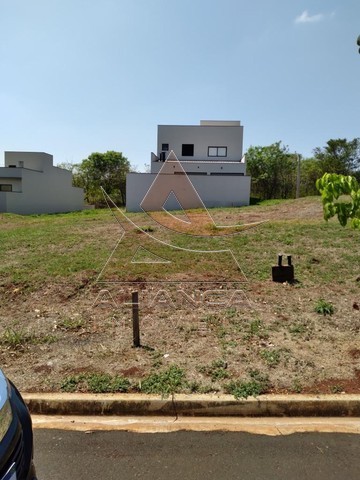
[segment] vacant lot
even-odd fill
[[[128,222],[119,211],[87,211],[73,214],[32,216],[0,215],[0,365],[23,391],[94,391],[119,390],[208,392],[227,391],[239,396],[262,392],[360,392],[360,232],[340,227],[336,221],[323,222],[321,203],[317,197],[295,200],[269,202],[245,208],[217,209],[209,211],[217,225],[244,225],[239,227],[218,230],[204,218],[181,234],[163,227],[146,215],[131,214]],[[292,255],[296,279],[293,284],[272,283],[271,268],[276,263],[278,252]],[[132,348],[131,293],[135,290],[139,291],[142,348]],[[192,220],[201,217],[202,212],[193,212]],[[243,226],[255,222],[262,222],[254,228]]]

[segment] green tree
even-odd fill
[[[105,153],[100,153],[96,152],[91,154],[88,158],[84,159],[80,164],[76,165],[73,171],[75,185],[83,187],[85,192],[85,198],[89,203],[99,206],[104,204],[103,193],[102,195],[101,186],[109,196],[110,195],[114,202],[120,205],[124,205],[126,200],[126,175],[130,170],[131,166],[129,160],[120,152],[108,151]]]
[[[317,179],[321,177],[324,172],[323,172],[319,161],[314,158],[309,158],[301,160],[300,170],[301,172],[300,192],[300,196],[318,195],[319,193],[316,187],[316,183]]]
[[[253,195],[259,196],[263,199],[282,198],[289,198],[295,196],[296,170],[297,154],[290,154],[286,146],[281,145],[281,142],[277,142],[268,146],[251,146],[246,153],[247,169],[252,178],[252,185],[251,189]]]
[[[324,218],[327,221],[334,216],[337,216],[339,223],[345,227],[349,219],[353,228],[360,228],[360,187],[355,177],[342,175],[331,173],[325,173],[316,183],[317,188],[321,194],[322,198]]]
[[[75,164],[74,164],[70,162],[61,162],[63,163],[58,163],[56,166],[59,168],[67,170],[73,172],[75,168]]]
[[[352,175],[359,171],[360,167],[360,138],[356,138],[349,141],[345,139],[330,139],[327,143],[325,147],[321,148],[318,147],[314,149],[314,157],[319,163],[322,173],[333,173],[345,175]]]

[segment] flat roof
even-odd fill
[[[234,121],[226,120],[228,121],[216,120],[201,120],[200,122],[200,126],[240,126],[240,121]]]
[[[224,127],[225,126],[234,127],[238,127],[242,126],[240,121],[236,121],[208,120],[201,120],[199,125],[168,125],[162,124],[157,126],[160,127],[189,127],[210,126],[220,126]]]

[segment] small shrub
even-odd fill
[[[260,353],[261,358],[265,360],[265,361],[269,366],[274,367],[280,363],[281,357],[281,351],[279,350],[274,349],[270,350],[262,350]]]
[[[86,379],[88,386],[88,390],[93,393],[108,393],[120,392],[124,393],[128,391],[130,384],[129,380],[121,376],[115,376],[113,377],[107,374],[89,374]]]
[[[250,396],[256,397],[262,393],[263,389],[260,383],[256,381],[234,381],[226,385],[225,388],[226,393],[232,394],[237,399],[242,398],[246,398]]]
[[[315,307],[315,312],[319,314],[321,314],[325,316],[328,315],[332,315],[334,312],[334,308],[332,304],[328,302],[323,299],[319,299]]]
[[[199,371],[204,374],[210,377],[211,377],[212,381],[215,381],[224,379],[229,378],[229,374],[226,369],[227,369],[227,363],[223,360],[216,360],[211,363],[211,365],[199,367]]]
[[[62,330],[67,331],[76,331],[80,329],[84,326],[84,320],[81,318],[74,318],[66,317],[56,324],[56,327]]]
[[[201,384],[199,382],[193,381],[188,384],[188,387],[190,391],[190,393],[199,393],[201,389]]]
[[[159,373],[155,373],[151,374],[147,377],[141,382],[141,392],[149,394],[160,394],[164,396],[172,395],[175,393],[182,391],[188,387],[188,382],[186,381],[185,374],[184,370],[176,365],[171,365],[168,369],[164,371]]]
[[[296,377],[293,381],[292,386],[292,390],[296,393],[301,393],[303,389],[302,385],[299,379],[297,378]]]
[[[67,376],[62,382],[60,386],[60,387],[62,391],[71,393],[76,391],[80,381],[79,376]]]
[[[262,321],[258,319],[257,319],[255,320],[254,320],[248,325],[247,332],[245,335],[245,339],[250,339],[256,336],[262,339],[266,339],[270,336],[266,330]]]
[[[215,387],[212,383],[211,385],[204,385],[200,386],[198,393],[205,394],[212,394],[216,393],[220,391],[219,388]]]
[[[265,393],[269,386],[269,380],[267,375],[263,374],[258,370],[251,370],[249,373],[251,380],[249,381],[233,381],[228,384],[224,388],[226,393],[232,394],[237,399],[242,398],[246,398],[250,396],[255,397],[263,393]]]
[[[336,393],[340,393],[344,391],[344,388],[340,385],[334,385],[330,387],[330,389],[331,393],[336,394]]]
[[[301,324],[295,324],[289,327],[289,332],[294,335],[297,335],[302,334],[306,332],[306,328],[305,325]]]
[[[264,389],[268,388],[269,382],[269,378],[267,374],[264,374],[259,371],[260,370],[254,369],[256,370],[250,370],[249,372],[249,376],[254,380],[258,382],[262,385]]]
[[[61,390],[67,392],[84,391],[94,393],[124,393],[128,391],[131,385],[128,379],[121,376],[112,376],[107,374],[91,373],[84,374],[66,377],[61,384]]]

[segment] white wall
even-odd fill
[[[53,156],[49,154],[42,152],[28,152],[7,151],[5,154],[5,167],[11,165],[15,165],[20,169],[22,161],[24,168],[42,171],[47,168],[52,167],[53,163]]]
[[[246,175],[246,167],[245,163],[237,162],[230,162],[208,161],[202,162],[186,161],[182,161],[181,165],[188,174],[192,173],[199,174],[203,173],[211,175],[211,173],[221,173],[225,174],[228,173],[241,174]],[[152,163],[152,173],[158,173],[163,166],[165,162],[159,161]]]
[[[166,125],[158,125],[158,133],[157,154],[160,154],[163,142],[169,144],[169,151],[173,150],[179,160],[212,161],[240,161],[243,155],[242,151],[243,139],[243,127],[239,125],[235,126],[223,125],[214,125],[210,126],[206,125],[192,126]],[[227,157],[208,157],[208,149],[211,146],[223,146],[227,147]],[[194,156],[190,157],[182,157],[182,144],[194,144]]]
[[[220,207],[227,207],[248,205],[250,196],[250,176],[225,176],[193,175],[189,174],[188,177],[207,208]],[[131,173],[127,175],[126,206],[127,211],[132,212],[137,212],[142,211],[139,205],[157,176],[156,174],[149,174]],[[167,209],[178,209],[178,204],[167,204]],[[181,180],[179,175],[179,177],[179,183]]]
[[[7,176],[13,175],[21,178],[21,193],[11,192],[1,192],[6,198],[6,205],[0,203],[0,211],[5,211],[20,214],[31,214],[52,213],[74,211],[83,209],[84,201],[84,196],[83,189],[72,187],[72,175],[69,171],[56,167],[52,167],[52,156],[47,154],[42,154],[22,152],[18,157],[11,154],[19,152],[11,152],[10,158],[6,151],[6,164],[17,164],[18,160],[24,161],[24,168],[0,168],[0,178],[3,178],[2,173]],[[19,188],[19,184],[20,178],[13,181],[14,188]],[[29,169],[25,167],[27,158],[28,160],[27,165],[35,169]]]

